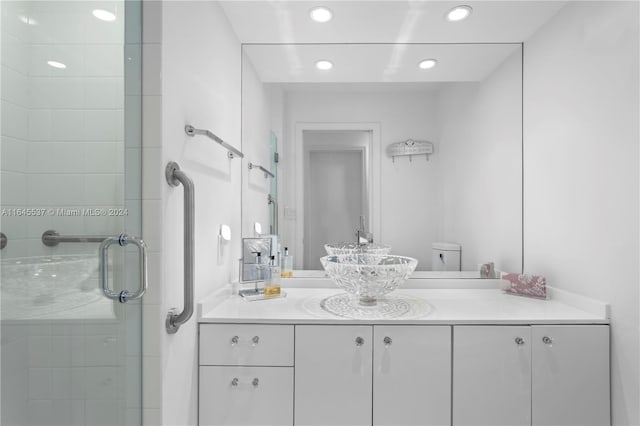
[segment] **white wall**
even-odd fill
[[[376,196],[381,200],[380,222],[381,226],[380,235],[373,235],[377,242],[391,245],[393,253],[413,256],[419,260],[418,269],[430,269],[431,259],[431,243],[437,240],[436,234],[438,215],[435,195],[438,190],[438,171],[440,159],[437,150],[427,163],[424,156],[414,158],[410,163],[408,157],[396,158],[395,164],[386,154],[386,147],[391,143],[410,139],[437,141],[435,98],[432,92],[315,92],[291,92],[285,94],[284,133],[281,174],[280,193],[281,213],[285,207],[296,208],[295,185],[302,185],[295,178],[294,164],[298,147],[294,146],[296,123],[345,123],[374,122],[380,124],[381,152],[381,190]],[[282,245],[292,247],[296,238],[303,238],[295,233],[295,220],[284,216],[280,222]],[[297,253],[292,253],[298,263],[301,259]],[[296,212],[297,219],[302,215]],[[355,223],[354,232],[359,224]]]
[[[639,83],[638,2],[571,2],[525,43],[524,56],[524,244],[525,272],[546,274],[550,285],[609,302],[612,316],[612,408],[614,425],[640,425],[639,358],[639,195]]]
[[[269,170],[271,162],[269,144],[271,128],[271,106],[270,89],[260,81],[253,66],[244,54],[242,73],[242,146],[245,157],[243,169],[242,202],[242,237],[254,237],[254,223],[259,222],[262,226],[262,234],[269,234],[270,217],[269,212],[271,207],[267,203],[268,196],[272,178],[267,176],[259,169],[248,170],[248,163],[260,165]]]
[[[217,2],[187,1],[167,1],[163,2],[146,2],[145,18],[151,32],[145,40],[145,94],[148,100],[145,105],[144,202],[144,233],[153,255],[149,263],[153,288],[145,301],[143,344],[145,352],[144,397],[146,425],[184,426],[197,424],[197,325],[195,315],[172,336],[165,332],[165,316],[170,308],[183,308],[183,189],[168,187],[164,175],[164,167],[168,161],[177,161],[181,168],[193,181],[195,190],[195,301],[236,278],[241,228],[241,167],[246,164],[240,158],[228,159],[226,150],[204,136],[189,138],[183,130],[186,123],[210,130],[235,147],[240,148],[241,134],[241,56],[240,45]],[[221,265],[217,263],[217,237],[220,224],[230,225],[233,239],[225,248]]]
[[[462,270],[475,270],[478,263],[495,262],[496,268],[506,271],[520,272],[522,267],[522,194],[521,179],[522,131],[522,94],[521,53],[519,48],[483,82],[447,84],[438,94],[438,107],[440,134],[438,138],[442,156],[442,193],[438,202],[442,207],[442,235],[438,236],[444,241],[455,242],[462,244]]]

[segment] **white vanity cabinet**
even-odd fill
[[[352,426],[371,426],[372,406],[371,390],[372,382],[372,326],[328,325],[299,325],[295,331],[295,426],[333,426],[337,425]]]
[[[533,426],[562,426],[566,425],[599,426],[610,424],[610,349],[609,325],[581,325],[551,326],[532,326],[532,422]]]
[[[610,424],[609,389],[609,327],[605,325],[575,325],[535,326],[455,326],[453,334],[453,426],[487,425],[524,426],[562,426],[566,425],[603,426]]]
[[[375,319],[367,320],[340,318],[320,310],[319,302],[337,292],[326,288],[287,288],[287,298],[250,303],[235,295],[213,302],[202,311],[199,328],[199,425],[298,426],[610,426],[609,322],[605,305],[560,294],[563,298],[589,310],[569,305],[558,298],[545,301],[509,296],[496,289],[406,289],[406,294],[429,302],[433,309],[428,316],[412,319]]]
[[[295,353],[295,426],[330,426],[437,425],[450,424],[450,389],[451,328],[447,326],[381,326],[304,325],[296,326]]]
[[[529,326],[453,326],[453,426],[485,425],[502,426],[531,426],[531,331]]]
[[[280,426],[293,425],[293,333],[294,327],[289,325],[225,324],[200,324],[199,377],[199,425],[204,426],[242,425],[247,426]]]
[[[449,425],[451,417],[451,326],[429,326],[413,325],[392,326],[374,326],[373,363],[373,426],[408,426],[412,425],[431,426]]]

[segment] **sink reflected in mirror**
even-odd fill
[[[392,246],[373,243],[369,244],[360,244],[352,242],[342,242],[344,243],[330,244],[325,244],[324,247],[329,256],[352,254],[363,253],[363,254],[382,255],[389,255]]]

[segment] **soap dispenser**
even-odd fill
[[[282,256],[281,277],[286,278],[292,277],[293,275],[293,258],[290,254],[289,256],[288,247],[285,247],[284,251],[284,255]]]
[[[275,259],[275,256],[271,256],[270,259],[269,271],[270,271],[269,275],[265,281],[264,290],[264,296],[272,296],[279,295],[281,291],[280,280],[281,275],[280,268]]]
[[[261,252],[257,251],[258,252],[251,252],[256,255],[256,260],[254,268],[253,280],[258,281],[263,281],[265,278],[265,266],[262,262],[262,259]]]

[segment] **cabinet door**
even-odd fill
[[[454,338],[453,351],[453,426],[485,425],[498,426],[531,426],[531,363],[530,326],[455,326],[453,334]]]
[[[372,326],[312,325],[296,326],[295,335],[295,426],[315,425],[320,426],[358,426],[362,425],[371,426],[372,412]]]
[[[537,426],[563,426],[568,425],[591,426],[602,426],[610,424],[609,325],[572,325],[568,326],[532,326],[533,369],[532,384],[532,425]]]
[[[293,425],[293,367],[239,367],[217,366],[201,366],[199,370],[199,426],[282,426]]]
[[[451,424],[451,326],[374,326],[374,357],[373,426],[406,426],[411,425],[438,426]]]

